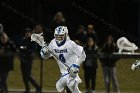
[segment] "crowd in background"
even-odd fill
[[[39,55],[39,52],[40,48],[36,43],[32,42],[31,41],[30,37],[32,33],[39,33],[43,32],[46,42],[50,42],[50,41],[53,37],[53,32],[56,27],[62,25],[67,27],[66,20],[64,17],[62,12],[57,12],[52,21],[49,32],[46,32],[45,28],[42,24],[37,24],[33,29],[29,28],[25,28],[25,30],[24,37],[21,37],[21,41],[17,43],[18,42],[14,43],[8,36],[4,31],[2,24],[1,23],[0,40],[0,93],[8,93],[8,90],[6,81],[9,73],[12,69],[13,71],[14,57],[17,52],[19,57],[23,81],[25,86],[25,92],[23,93],[30,93],[30,89],[29,82],[35,87],[36,91],[36,93],[40,93],[41,89],[39,85],[33,78],[31,74],[31,72],[33,61],[33,57],[35,53]],[[110,93],[110,82],[112,79],[113,90],[114,92],[119,93],[120,93],[120,91],[116,73],[116,65],[115,65],[118,59],[113,58],[108,56],[112,53],[118,51],[113,36],[110,35],[106,36],[106,39],[103,46],[99,47],[98,45],[100,41],[100,37],[96,32],[94,28],[94,24],[90,24],[84,25],[79,24],[81,25],[77,26],[77,31],[75,31],[73,38],[76,43],[84,47],[85,52],[87,57],[85,61],[83,63],[84,75],[85,93],[95,93],[96,87],[96,77],[98,65],[98,59],[99,59],[102,65],[103,70],[103,74],[105,83],[106,93]],[[105,53],[106,57],[99,58],[98,55],[100,52]]]

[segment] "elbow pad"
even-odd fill
[[[80,55],[76,62],[76,63],[79,67],[80,65],[84,60],[85,62],[86,56],[86,55],[84,51],[82,51],[81,57]]]

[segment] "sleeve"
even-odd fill
[[[16,46],[14,42],[11,42],[11,51],[14,53],[16,53]]]
[[[37,48],[37,43],[33,42],[28,42],[30,43],[26,46],[28,46],[27,50],[29,54],[35,53],[34,52]]]
[[[85,61],[86,55],[84,50],[83,47],[78,45],[74,42],[72,42],[72,50],[78,57],[78,59],[77,59],[75,64],[79,66],[80,66],[81,63]]]

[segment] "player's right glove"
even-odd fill
[[[77,73],[79,72],[79,68],[80,68],[78,65],[74,64],[72,64],[69,69],[68,71],[71,78],[72,77],[76,77]]]
[[[136,60],[132,65],[131,68],[132,70],[139,69],[140,69],[140,60]]]
[[[45,55],[48,51],[49,50],[45,47],[48,45],[44,46],[41,48],[42,53]]]

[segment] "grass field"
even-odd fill
[[[120,59],[117,63],[117,75],[119,82],[120,90],[123,92],[136,93],[140,93],[140,72],[139,70],[133,71],[130,69],[131,65],[135,60],[136,59]],[[55,90],[55,84],[56,82],[59,78],[60,74],[59,69],[54,59],[50,59],[48,60],[43,62],[43,89],[46,90]],[[8,85],[9,89],[24,89],[24,88],[21,76],[20,67],[20,63],[18,59],[19,58],[15,58],[15,66],[14,71],[10,72],[8,79]],[[98,64],[97,74],[96,87],[96,91],[99,92],[104,92],[105,90],[103,78],[103,75],[101,65],[99,61]],[[33,76],[37,81],[39,84],[40,76],[40,59],[36,58],[35,58],[33,66],[32,73]],[[81,88],[79,89],[84,91],[84,89],[83,70],[81,67],[79,75],[83,81],[79,86]]]

